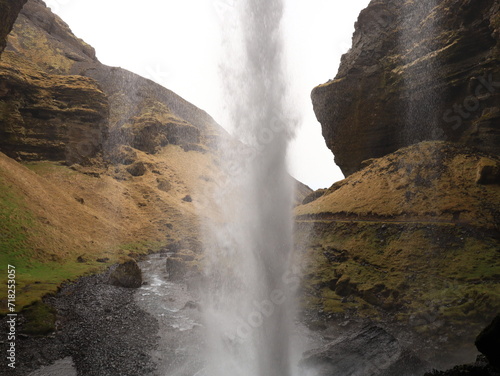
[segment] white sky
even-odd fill
[[[127,69],[158,82],[207,112],[226,128],[222,99],[222,93],[218,67],[222,55],[221,29],[228,27],[227,20],[235,0],[98,0],[45,0],[48,6],[68,23],[73,32],[96,49],[97,56],[102,63]],[[333,161],[333,156],[326,146],[321,134],[321,126],[316,120],[309,95],[314,86],[325,82],[336,75],[341,55],[349,49],[355,22],[360,11],[368,5],[369,0],[285,0],[286,9],[283,24],[286,47],[286,62],[290,76],[291,95],[302,122],[296,140],[290,145],[289,158],[290,172],[296,178],[314,189],[327,187],[344,177]]]

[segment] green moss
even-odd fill
[[[26,322],[22,327],[22,331],[24,334],[35,335],[45,335],[50,333],[55,330],[56,315],[56,310],[52,307],[48,305],[38,301],[33,304],[25,308],[22,312]]]
[[[27,231],[35,226],[34,218],[32,214],[25,206],[21,197],[13,192],[12,188],[0,177],[0,256],[3,266],[16,261],[20,258],[29,258],[30,254]]]
[[[297,232],[297,246],[305,250],[307,263],[304,272],[303,286],[306,294],[306,307],[335,315],[355,312],[356,316],[376,319],[390,314],[397,320],[409,324],[421,333],[435,333],[445,324],[471,328],[471,333],[476,333],[481,327],[485,318],[500,307],[500,256],[498,252],[498,241],[480,230],[471,227],[440,223],[348,222],[317,222],[309,228],[299,228]],[[341,251],[346,254],[348,258],[337,259],[333,257]],[[337,288],[340,281],[342,289]]]

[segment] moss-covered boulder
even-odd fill
[[[22,327],[22,333],[30,335],[45,335],[55,331],[56,315],[56,310],[47,304],[38,301],[23,309],[22,313],[26,321]]]

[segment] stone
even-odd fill
[[[312,101],[317,118],[321,124],[324,138],[344,174],[348,176],[361,169],[363,161],[382,157],[403,147],[427,140],[441,140],[473,146],[489,154],[500,154],[500,113],[497,106],[500,101],[500,0],[445,0],[438,2],[386,0],[370,2],[369,6],[361,12],[355,27],[351,49],[342,58],[336,78],[316,87],[312,92]]]
[[[142,162],[137,162],[127,167],[127,172],[128,172],[133,176],[137,177],[145,175],[146,171],[147,173],[147,168],[145,164]]]
[[[137,288],[141,287],[143,281],[142,278],[142,272],[140,268],[135,260],[130,260],[126,262],[117,266],[115,270],[111,273],[109,279],[109,283],[113,285],[128,288]]]
[[[192,197],[190,195],[186,195],[182,200],[186,202],[192,202]]]
[[[305,353],[301,361],[301,367],[307,369],[308,373],[313,371],[315,376],[329,376],[333,375],[352,376],[410,376],[422,373],[428,368],[427,364],[420,359],[408,349],[402,346],[397,339],[381,328],[376,326],[367,326],[360,331],[346,338],[339,339],[320,348],[311,350]]]
[[[157,180],[158,186],[157,184],[158,189],[165,192],[169,192],[171,190],[172,186],[170,182],[166,179],[161,178],[157,178]]]
[[[478,336],[476,339],[475,344],[477,348],[481,353],[485,355],[491,365],[498,371],[500,371],[500,313],[494,319]]]
[[[168,257],[166,261],[166,268],[169,275],[169,279],[173,281],[180,281],[184,278],[187,273],[186,261],[179,257]]]

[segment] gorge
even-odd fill
[[[227,375],[416,375],[476,360],[475,338],[500,312],[500,242],[499,71],[499,0],[409,1],[375,0],[359,15],[351,49],[344,55],[336,78],[313,89],[312,102],[326,141],[347,178],[316,192],[287,176],[284,155],[293,133],[294,110],[285,100],[287,75],[280,60],[282,1],[251,0],[238,5],[241,29],[230,36],[248,57],[243,65],[229,63],[228,77],[247,76],[244,82],[226,84],[235,133],[230,135],[203,111],[164,87],[125,70],[101,65],[92,47],[81,40],[40,0],[0,1],[0,265],[17,265],[16,304],[19,312],[18,361],[16,370],[0,369],[7,375]],[[495,375],[495,356],[499,351],[492,326],[477,341],[485,357],[450,374]],[[1,293],[2,313],[8,299]]]

